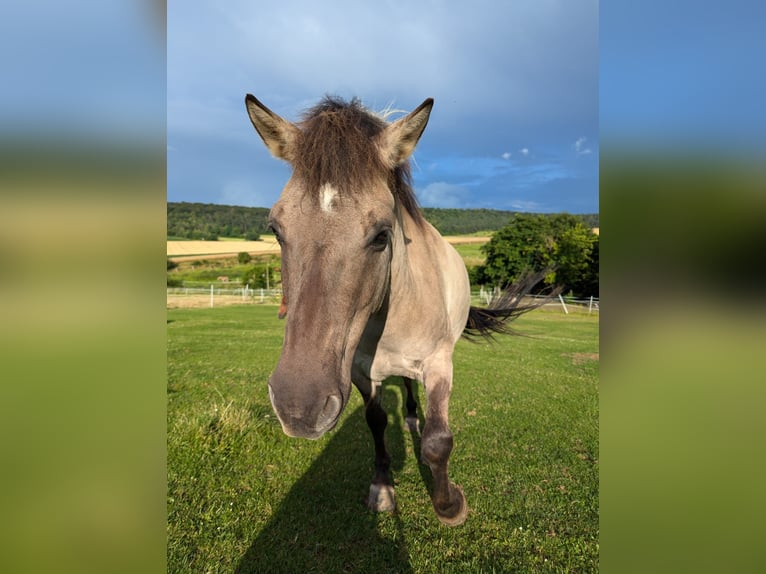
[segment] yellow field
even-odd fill
[[[280,250],[277,242],[272,236],[258,241],[167,241],[167,256],[172,257],[176,261],[180,261],[197,258],[201,256],[223,257],[237,254],[241,252],[246,252],[252,255],[280,254]]]

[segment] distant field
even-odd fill
[[[454,247],[462,257],[464,262],[467,267],[475,266],[484,264],[486,258],[485,254],[481,251],[481,247],[488,241],[488,238],[483,237],[481,242],[469,242],[453,243]]]
[[[185,240],[181,241],[167,241],[167,257],[171,257],[176,261],[180,261],[196,259],[206,256],[218,257],[235,255],[241,252],[246,252],[252,255],[259,255],[280,254],[279,246],[273,235],[263,235],[260,241],[247,241],[228,238],[222,238],[218,241]],[[483,244],[490,240],[487,236],[448,236],[444,238],[454,245],[463,244]]]
[[[359,392],[355,391],[337,428],[315,442],[285,437],[269,405],[266,382],[279,357],[284,325],[276,316],[276,305],[168,310],[167,363],[167,572],[172,573],[350,572],[459,573],[522,572],[597,572],[599,555],[598,316],[537,310],[516,321],[516,328],[529,337],[499,337],[496,343],[459,342],[455,354],[455,381],[449,416],[456,443],[449,465],[453,479],[464,487],[470,511],[465,525],[453,529],[440,525],[429,501],[430,473],[417,459],[417,439],[404,429],[402,381],[394,377],[383,388],[383,402],[389,417],[387,436],[399,506],[395,513],[374,514],[362,504],[373,473],[373,448]],[[417,391],[421,405],[424,399],[422,387]]]
[[[251,254],[280,254],[279,246],[274,236],[265,235],[258,241],[230,240],[223,239],[219,241],[202,241],[198,240],[180,241],[167,241],[167,255],[177,261],[181,261],[188,257],[214,255],[235,255],[241,252],[247,252]]]

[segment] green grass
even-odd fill
[[[372,514],[362,504],[373,472],[373,449],[360,398],[356,390],[337,428],[317,441],[286,438],[269,405],[266,381],[279,356],[284,323],[276,319],[276,306],[249,306],[188,310],[168,310],[168,572],[331,572],[469,572],[597,572],[598,566],[598,322],[595,316],[538,310],[519,319],[515,327],[531,337],[501,337],[494,343],[457,343],[454,367],[455,379],[449,420],[456,440],[450,463],[451,478],[464,488],[470,509],[466,524],[452,529],[441,525],[433,513],[428,495],[431,473],[416,460],[417,439],[403,427],[403,387],[397,377],[384,385],[383,401],[390,418],[386,436],[397,493],[398,511],[390,514]],[[421,387],[417,399],[425,401]]]
[[[477,243],[465,243],[463,244],[457,244],[453,246],[463,259],[466,266],[468,267],[485,264],[486,256],[481,250],[483,244]]]
[[[278,257],[273,255],[256,255],[247,263],[243,264],[239,263],[236,255],[231,257],[217,258],[181,262],[178,267],[168,272],[169,276],[182,282],[184,286],[190,287],[197,286],[207,286],[211,283],[219,284],[218,277],[223,275],[229,277],[231,287],[240,286],[235,283],[241,279],[243,275],[255,266],[263,266],[268,262],[273,269],[280,266],[280,261]]]

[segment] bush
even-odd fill
[[[167,269],[168,271],[174,269],[178,267],[178,263],[168,258],[167,261]]]
[[[250,262],[252,258],[250,254],[246,252],[241,252],[239,253],[238,254],[238,262],[241,264],[246,264]]]
[[[484,274],[484,266],[467,266],[468,275],[470,284],[473,286],[483,285],[488,283],[488,282]]]

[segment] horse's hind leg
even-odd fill
[[[417,403],[414,398],[413,387],[414,380],[406,377],[403,378],[407,393],[406,402],[407,413],[405,417],[405,422],[408,430],[415,433],[419,432],[419,420],[417,416]]]
[[[461,487],[451,482],[448,477],[448,463],[453,444],[453,436],[448,425],[448,406],[452,383],[452,365],[450,356],[433,364],[432,368],[425,372],[424,383],[426,389],[427,409],[421,444],[421,458],[430,467],[434,480],[432,499],[433,506],[439,520],[446,525],[455,526],[462,524],[467,516],[467,504]]]
[[[366,502],[369,509],[376,511],[392,511],[395,507],[395,499],[393,483],[390,474],[390,466],[391,460],[385,446],[384,434],[387,423],[387,416],[380,403],[380,393],[374,393],[370,396],[363,393],[366,409],[366,419],[372,433],[375,447],[375,472]]]

